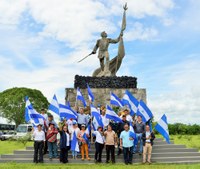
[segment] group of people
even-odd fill
[[[95,151],[95,155],[94,159],[96,163],[102,163],[102,152],[105,146],[106,154],[106,163],[110,162],[114,163],[116,162],[115,155],[115,150],[118,150],[117,154],[118,156],[123,152],[124,162],[126,164],[132,164],[133,158],[133,154],[137,153],[141,156],[143,152],[143,164],[147,163],[151,164],[151,155],[153,143],[155,137],[154,133],[150,130],[150,126],[142,122],[142,116],[133,117],[129,114],[129,110],[127,109],[117,114],[122,118],[122,122],[116,123],[106,118],[106,109],[103,105],[100,109],[101,116],[104,126],[98,126],[96,130],[92,128],[91,132],[86,131],[88,126],[92,126],[91,123],[92,120],[89,114],[85,114],[84,108],[79,108],[78,113],[77,119],[64,119],[58,124],[56,124],[51,114],[47,115],[44,109],[41,110],[41,115],[45,118],[44,124],[38,124],[37,129],[33,129],[34,147],[34,163],[43,163],[43,155],[47,153],[47,148],[49,152],[48,156],[51,161],[54,158],[58,158],[63,163],[68,163],[68,153],[71,149],[73,159],[77,159],[77,156],[80,150],[81,156],[81,160],[91,160],[89,156],[89,152],[90,142],[93,142],[94,138]],[[132,125],[135,134],[132,137],[130,129]],[[60,149],[60,153],[58,156],[58,146]],[[37,157],[39,152],[39,158]],[[76,143],[74,144],[75,139]]]

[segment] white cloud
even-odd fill
[[[164,112],[167,116],[170,123],[178,122],[183,123],[199,123],[200,117],[200,91],[199,87],[200,85],[200,81],[199,77],[200,71],[199,67],[200,61],[198,58],[200,54],[196,54],[195,57],[189,58],[182,62],[169,67],[165,68],[164,72],[168,70],[168,80],[169,78],[168,85],[171,87],[165,90],[169,92],[162,91],[159,95],[149,96],[149,105],[152,109],[155,114],[155,120],[161,117]]]
[[[133,26],[130,26],[130,29],[125,33],[124,37],[126,41],[141,40],[152,40],[156,38],[158,34],[158,30],[154,29],[156,28],[150,27],[146,27],[142,24],[138,22],[135,23],[131,25]]]
[[[18,24],[19,21],[22,13],[26,8],[26,0],[1,0],[0,3],[0,24]]]

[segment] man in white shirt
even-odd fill
[[[36,163],[43,163],[43,155],[42,151],[44,146],[45,138],[45,134],[43,130],[42,129],[42,124],[38,124],[37,128],[39,128],[33,132],[34,144],[34,158],[33,162]],[[38,158],[38,151],[39,153],[39,161]]]
[[[108,125],[109,123],[109,119],[106,118],[106,110],[105,106],[102,106],[101,109],[101,113],[102,121],[104,126],[104,130]]]
[[[126,110],[125,108],[124,113],[126,116],[126,120],[130,122],[133,122],[133,118],[130,114],[130,112],[127,108]]]
[[[84,124],[87,126],[88,122],[88,117],[84,112],[84,110],[81,106],[79,109],[78,116],[77,120],[79,129],[81,129],[81,125]]]
[[[93,133],[96,137],[95,146],[95,162],[101,163],[102,162],[101,157],[102,159],[102,151],[104,147],[104,144],[105,140],[103,134],[103,129],[100,125],[97,130],[98,131],[93,131]]]

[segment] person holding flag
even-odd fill
[[[74,119],[73,123],[73,127],[71,131],[70,130],[71,136],[71,147],[72,155],[73,159],[76,159],[77,158],[77,154],[79,151],[78,138],[78,134],[80,131],[80,129],[79,129],[76,121]]]
[[[78,116],[77,120],[79,129],[81,129],[81,125],[83,124],[87,125],[88,123],[88,117],[84,112],[84,108],[82,107],[79,108]]]
[[[42,124],[38,124],[37,126],[37,130],[33,131],[34,147],[34,158],[33,162],[36,163],[41,162],[39,163],[43,163],[43,155],[42,151],[44,146],[45,140],[45,134],[43,130],[42,129]],[[38,158],[38,151],[39,153],[39,161]]]
[[[143,164],[147,163],[146,162],[146,156],[148,153],[148,157],[147,161],[150,165],[151,163],[151,155],[152,151],[153,141],[155,138],[155,137],[154,133],[150,131],[150,129],[149,125],[146,125],[146,131],[142,134],[143,146]]]
[[[132,164],[133,155],[132,151],[133,152],[134,143],[133,142],[134,138],[131,136],[129,128],[129,124],[125,124],[124,127],[124,131],[122,131],[122,133],[120,135],[120,148],[123,149],[124,161],[124,162],[126,165],[131,164]]]
[[[60,131],[59,129],[60,137],[60,162],[64,163],[68,163],[68,152],[70,149],[70,136],[67,125],[64,125],[60,126]]]
[[[86,128],[85,124],[82,124],[81,127],[81,129],[79,133],[78,134],[79,143],[81,151],[82,160],[84,160],[84,153],[86,153],[86,156],[87,160],[90,160],[89,155],[89,147],[88,149],[89,145],[88,147],[89,141],[89,137],[90,137],[86,132]]]
[[[122,122],[118,123],[117,131],[118,139],[120,139],[120,135],[123,130],[124,132],[124,126],[125,124],[129,124],[129,123],[126,119],[126,115],[122,115]],[[117,155],[119,155],[123,152],[122,151],[120,147],[120,145],[118,142],[118,151]]]
[[[143,151],[143,146],[142,133],[146,132],[145,131],[145,123],[142,122],[142,118],[139,114],[137,117],[137,121],[134,123],[133,127],[136,134],[136,137],[139,144],[139,155],[141,155]],[[137,151],[137,144],[134,148],[133,154],[134,153],[138,152]]]
[[[101,116],[104,127],[104,129],[108,126],[109,122],[109,120],[106,116],[106,107],[105,106],[101,106]]]
[[[102,131],[103,129],[100,125],[97,129],[97,131],[93,131],[93,133],[96,137],[95,144],[95,162],[98,163],[96,162],[101,163],[102,161],[102,153],[104,146],[104,144],[105,140],[103,135],[103,131]]]

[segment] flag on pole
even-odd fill
[[[107,105],[106,110],[106,116],[104,116],[108,119],[112,120],[116,122],[122,122],[121,118],[113,111],[115,110],[112,110],[110,106]]]
[[[170,144],[170,140],[168,128],[168,124],[166,115],[164,114],[158,122],[155,127],[155,128],[165,139],[168,144]]]
[[[87,125],[89,126],[87,127],[85,132],[86,134],[90,135],[91,131],[91,125]]]
[[[76,99],[81,101],[82,102],[84,107],[88,106],[87,105],[87,104],[79,88],[77,88],[77,94]]]
[[[67,101],[66,106],[70,108],[71,110],[75,115],[76,116],[78,116],[78,113],[72,109],[69,101]]]
[[[74,118],[72,119],[77,119],[77,116],[73,110],[69,107],[65,105],[61,104],[59,104],[60,117],[62,118],[63,117],[67,119]]]
[[[88,84],[87,83],[88,96],[89,99],[92,103],[94,100],[94,96]]]
[[[25,121],[28,123],[29,122],[33,124],[33,126],[38,126],[36,125],[40,124],[44,125],[44,122],[45,118],[34,109],[31,103],[28,98],[27,96],[25,99],[26,100],[25,111]]]
[[[134,145],[135,147],[138,143],[138,141],[133,127],[132,122],[129,122],[130,126],[129,133],[130,131],[129,136],[132,137],[134,140]]]
[[[51,103],[50,104],[48,109],[49,113],[53,115],[54,121],[58,124],[60,122],[60,118],[59,105],[56,95],[54,95]]]
[[[91,114],[93,118],[93,119],[92,123],[94,130],[98,130],[97,129],[100,125],[103,129],[104,124],[103,126],[102,118],[98,110],[91,104]]]
[[[146,123],[147,121],[153,117],[153,115],[151,111],[147,106],[141,99],[138,106],[137,115],[137,116],[141,116],[142,117],[142,121]]]
[[[72,135],[71,144],[71,151],[74,151],[79,152],[79,148],[78,141],[75,130]]]
[[[128,105],[130,110],[130,115],[132,116],[136,113],[137,113],[138,106],[139,102],[128,90],[126,90],[122,100],[124,105]]]
[[[122,100],[121,102],[120,98],[118,98],[115,94],[111,92],[110,103],[111,104],[116,106],[123,107],[124,106]]]

